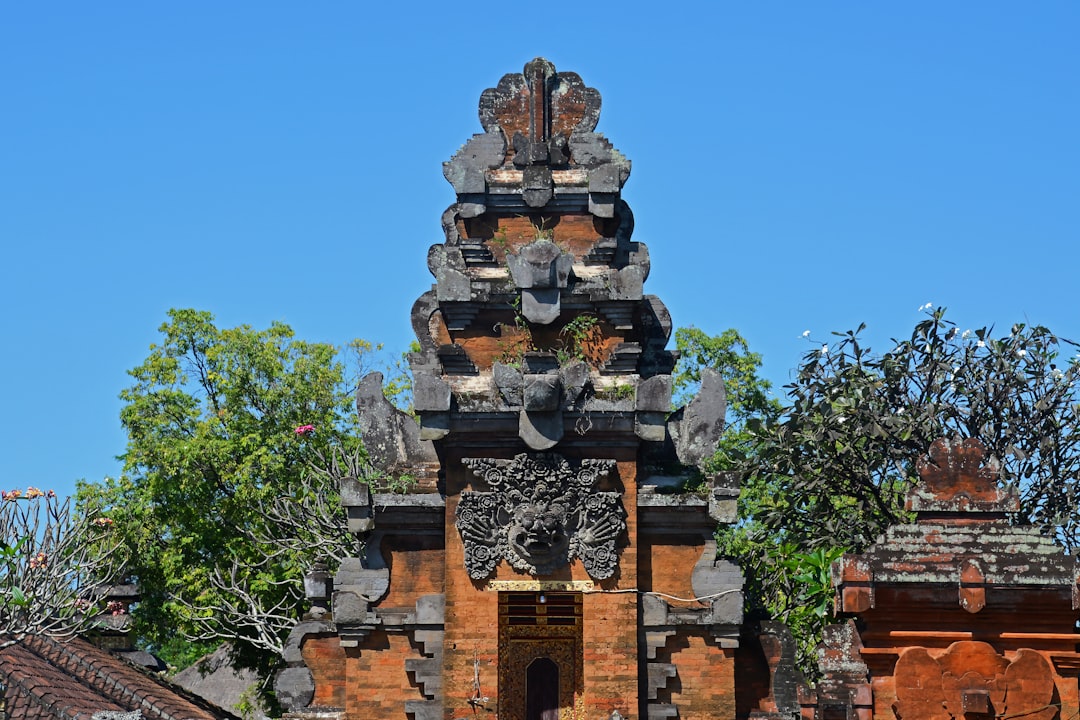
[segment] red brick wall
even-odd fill
[[[493,710],[496,706],[498,691],[498,593],[481,591],[484,582],[474,582],[466,575],[464,563],[464,549],[452,520],[459,496],[455,493],[447,496],[446,553],[446,601],[444,647],[443,651],[444,667],[442,687],[447,720],[458,717],[474,717],[472,709],[466,701],[474,695],[474,660],[480,661],[481,694],[491,699],[488,708]],[[481,710],[477,717],[494,717],[494,713]],[[454,474],[459,484],[461,472],[459,468]]]
[[[674,663],[677,668],[677,676],[668,680],[667,687],[659,692],[658,701],[675,703],[678,707],[680,720],[713,720],[736,718],[735,671],[734,650],[719,648],[707,634],[709,629],[685,625],[677,634],[669,639],[663,650],[657,653],[657,661]]]
[[[382,553],[390,568],[390,583],[387,595],[376,604],[380,607],[413,607],[420,596],[441,593],[443,589],[444,565],[444,554],[441,537],[433,536],[415,535],[411,536],[388,536],[383,542]]]
[[[640,552],[639,587],[644,591],[653,591],[683,598],[696,597],[692,587],[692,573],[696,563],[700,560],[704,551],[705,540],[699,535],[680,535],[644,536],[640,537]],[[677,607],[703,607],[701,602],[680,602],[664,596],[664,600]]]
[[[446,549],[446,622],[443,687],[447,720],[474,715],[467,701],[473,695],[474,659],[480,659],[482,693],[491,700],[476,716],[493,718],[498,706],[498,592],[484,589],[489,581],[472,581],[465,572],[463,546],[453,520],[460,492],[468,487],[472,474],[462,468],[458,456],[447,460]],[[583,597],[583,694],[576,703],[582,717],[605,717],[616,707],[625,716],[636,715],[638,688],[637,646],[637,596],[635,592],[594,592]],[[636,463],[623,461],[601,489],[622,491],[629,538],[636,537]],[[594,584],[601,591],[633,590],[637,580],[637,548],[632,545],[620,548],[619,570],[615,578]],[[580,563],[576,562],[544,579],[590,581],[589,577]],[[532,580],[531,576],[516,572],[505,562],[499,564],[491,580]]]
[[[614,486],[601,488],[607,490],[621,490],[630,544],[620,550],[618,571],[612,579],[596,583],[596,589],[604,591],[585,595],[583,602],[583,635],[584,717],[607,717],[614,708],[627,717],[634,716],[638,703],[638,597],[637,592],[638,572],[636,462],[619,461],[616,481],[609,475],[608,482]],[[575,579],[588,580],[588,575],[575,563]]]
[[[360,647],[347,650],[346,675],[344,687],[346,720],[361,720],[405,718],[405,701],[425,699],[417,686],[412,683],[405,667],[405,658],[420,657],[419,652],[412,647],[408,635],[403,633],[388,633],[379,629],[372,632]]]
[[[331,636],[309,637],[304,640],[301,651],[306,666],[311,670],[315,686],[315,694],[311,705],[316,706],[345,708],[345,690],[346,656],[340,644],[340,638],[336,635]]]
[[[637,658],[637,593],[616,594],[596,593],[585,595],[583,605],[583,666],[584,694],[580,706],[584,708],[583,718],[607,718],[615,708],[625,717],[634,717],[638,703],[639,674]]]

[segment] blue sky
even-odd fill
[[[1080,259],[1080,3],[1038,2],[592,3],[546,7],[436,3],[7,3],[0,11],[0,248],[0,285],[6,310],[0,321],[0,486],[72,489],[75,480],[116,474],[125,439],[117,417],[127,369],[141,362],[171,306],[210,310],[224,326],[287,321],[303,339],[340,343],[362,336],[397,352],[409,344],[409,307],[432,282],[425,265],[427,246],[441,241],[440,214],[454,198],[440,167],[479,127],[476,104],[481,91],[540,54],[599,89],[605,100],[598,129],[635,163],[624,195],[636,214],[635,239],[649,244],[653,270],[646,287],[665,301],[677,323],[716,332],[736,326],[765,358],[766,374],[780,385],[812,341],[865,322],[876,347],[910,332],[924,303],[943,305],[961,326],[1036,322],[1080,340],[1076,277]]]

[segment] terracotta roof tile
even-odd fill
[[[57,718],[61,720],[88,720],[96,712],[107,710],[120,712],[138,710],[149,720],[215,720],[234,716],[189,696],[182,690],[131,665],[122,659],[79,638],[60,640],[44,636],[30,636],[0,651],[0,678],[6,679],[9,716],[23,718]]]

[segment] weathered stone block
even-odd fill
[[[588,364],[578,360],[569,363],[559,368],[559,376],[564,390],[563,405],[570,405],[576,402],[580,397],[590,377],[590,370]]]
[[[419,439],[423,441],[432,441],[441,439],[449,434],[449,430],[450,420],[449,413],[438,413],[424,412],[420,414],[420,427],[418,435]]]
[[[346,591],[334,592],[333,601],[334,620],[340,624],[363,624],[370,620],[369,601],[358,593]]]
[[[609,277],[610,287],[610,299],[615,300],[626,300],[633,301],[640,300],[643,296],[643,287],[645,271],[642,267],[635,265],[628,265],[627,267],[611,272]]]
[[[621,186],[618,168],[614,164],[606,163],[597,167],[590,169],[588,174],[589,180],[588,188],[590,192],[597,193],[616,193],[620,191]]]
[[[508,254],[506,260],[516,286],[520,288],[566,288],[574,257],[564,252],[559,246],[547,239],[539,239],[522,248],[518,254]]]
[[[738,625],[742,623],[744,599],[741,591],[732,591],[711,600],[712,622],[716,624]]]
[[[635,434],[642,440],[649,442],[661,443],[667,438],[666,413],[656,412],[638,412],[635,416]]]
[[[650,626],[654,627],[668,624],[667,603],[659,597],[649,594],[642,595],[642,624],[646,626]]]
[[[315,687],[311,671],[306,667],[291,667],[281,670],[277,675],[274,682],[274,688],[277,700],[288,711],[298,711],[308,707],[314,697]]]
[[[564,432],[563,412],[559,411],[547,412],[522,410],[519,415],[519,436],[532,450],[545,450],[555,446],[563,438]]]
[[[372,372],[361,379],[357,392],[357,406],[364,445],[372,462],[381,470],[390,471],[412,463],[437,461],[434,447],[420,436],[419,429],[413,419],[388,402],[382,392],[383,377],[380,372]]]
[[[554,288],[547,289],[525,289],[521,291],[521,312],[524,317],[531,322],[542,325],[548,325],[556,321],[561,313],[561,291]]]
[[[534,208],[542,208],[550,201],[554,192],[554,185],[550,168],[540,165],[526,166],[523,170],[522,197],[528,206]]]
[[[544,374],[540,375],[524,375],[523,408],[528,411],[555,411],[561,407],[562,387],[561,381],[558,375]]]
[[[726,411],[726,394],[721,374],[710,368],[704,368],[701,373],[701,384],[698,393],[689,404],[672,415],[668,425],[670,435],[674,443],[679,462],[691,466],[697,466],[714,452],[723,430]]]
[[[451,403],[451,388],[442,378],[428,374],[413,377],[413,406],[419,412],[444,412],[449,411]]]
[[[657,375],[640,381],[636,389],[636,407],[638,411],[666,413],[671,410],[671,404],[673,381],[671,375]]]
[[[443,624],[445,616],[445,594],[438,594],[436,595],[425,595],[418,599],[417,606],[416,620],[418,624]]]
[[[361,483],[357,478],[347,478],[340,479],[339,486],[339,490],[341,502],[343,506],[370,506],[370,487],[365,483]]]
[[[334,578],[334,587],[339,590],[351,592],[362,596],[371,602],[378,601],[386,592],[389,585],[389,570],[384,567],[378,568],[364,567],[361,559],[349,557],[342,560],[337,573]],[[339,617],[336,603],[334,607],[335,618]],[[337,593],[335,593],[335,604],[337,601]]]
[[[496,385],[505,403],[512,407],[521,406],[523,401],[523,392],[524,382],[521,370],[501,363],[495,362],[493,366],[493,377]]]
[[[486,192],[485,170],[497,167],[501,164],[505,156],[506,148],[505,140],[501,133],[475,134],[458,152],[453,158],[443,164],[443,173],[458,194],[479,194]]]

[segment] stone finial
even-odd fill
[[[558,72],[550,61],[538,57],[526,64],[522,73],[505,75],[496,88],[490,88],[482,93],[479,109],[480,121],[486,131],[492,133],[501,130],[505,138],[511,139],[514,152],[513,163],[520,167],[539,164],[556,166],[565,164],[568,158],[566,148],[568,138],[575,131],[591,132],[599,119],[601,100],[599,92],[586,86],[578,74],[570,72]]]
[[[999,465],[993,457],[984,463],[986,452],[982,443],[975,438],[959,439],[940,438],[931,445],[928,455],[918,458],[917,469],[925,485],[943,500],[953,497],[962,492],[970,497],[990,500],[996,496]]]
[[[374,466],[386,472],[394,472],[417,462],[433,462],[437,460],[433,446],[428,440],[420,436],[420,430],[410,416],[394,407],[384,396],[382,390],[383,375],[378,372],[370,372],[361,379],[357,392],[357,406],[364,445]],[[417,409],[449,410],[449,388],[439,388],[440,379],[424,377],[414,388],[414,399]]]
[[[917,460],[917,468],[921,481],[910,493],[907,500],[907,509],[919,512],[1015,512],[1020,508],[1016,494],[999,488],[1000,467],[996,459],[987,457],[985,446],[976,438],[940,438],[932,444],[927,455]]]
[[[724,428],[726,413],[726,392],[722,376],[713,368],[702,368],[700,389],[688,405],[671,414],[668,421],[668,428],[679,462],[688,466],[700,466],[715,452]]]
[[[578,73],[557,71],[552,62],[538,57],[525,65],[522,73],[505,74],[496,87],[484,90],[479,103],[479,117],[485,132],[470,139],[453,158],[444,164],[444,175],[454,187],[460,200],[482,212],[486,196],[494,186],[500,203],[506,202],[505,194],[518,195],[527,209],[542,209],[556,196],[556,186],[563,195],[568,191],[587,193],[589,211],[601,217],[614,217],[617,197],[630,172],[630,162],[595,131],[602,101],[598,91],[585,85]]]

